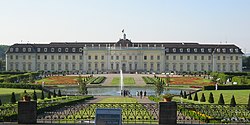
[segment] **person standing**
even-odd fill
[[[145,98],[147,94],[146,89],[144,92],[144,98]]]
[[[140,91],[140,97],[142,100],[143,93],[144,92]]]

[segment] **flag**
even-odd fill
[[[122,33],[124,33],[124,29],[123,28]]]

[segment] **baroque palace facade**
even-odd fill
[[[157,42],[146,43],[148,42],[132,42],[127,38],[125,33],[122,40],[121,38],[118,42],[54,42],[47,44],[15,44],[9,47],[6,53],[6,71],[36,71],[40,70],[49,71],[66,71],[82,73],[99,72],[117,72],[121,69],[125,72],[153,72],[158,73],[174,71],[179,72],[208,71],[231,72],[237,72],[242,71],[242,57],[243,53],[240,48],[232,44],[209,44],[189,43]]]

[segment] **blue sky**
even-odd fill
[[[250,52],[250,0],[170,0],[95,0],[0,0],[0,44],[9,44],[20,43],[21,39],[25,44],[28,40],[31,43],[48,43],[52,41],[117,41],[121,36],[121,30],[124,28],[128,38],[134,41],[196,41],[202,43],[223,43],[227,42],[236,44],[245,51]]]

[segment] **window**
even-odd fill
[[[173,60],[176,60],[176,56],[173,56]]]
[[[197,71],[197,64],[195,62],[194,67],[194,71]]]
[[[83,52],[83,49],[81,48],[79,48],[79,52]]]
[[[187,64],[187,70],[190,71],[190,64]]]
[[[61,48],[58,48],[58,52],[61,52]]]
[[[204,60],[204,56],[201,56],[201,60]]]
[[[47,48],[44,48],[44,52],[47,52]]]
[[[111,70],[115,69],[114,68],[114,66],[112,62],[111,64]]]
[[[180,64],[180,71],[183,71],[183,64]]]
[[[157,71],[160,71],[160,63],[157,63]]]
[[[76,68],[75,63],[73,63],[72,66],[72,70],[75,70]]]
[[[65,52],[68,52],[68,48],[65,48]]]
[[[137,56],[135,56],[135,60],[137,60]]]
[[[190,56],[187,56],[187,60],[190,60]]]
[[[101,59],[104,60],[104,56],[102,54]]]
[[[98,56],[95,56],[95,60],[98,60]]]
[[[61,55],[59,55],[58,58],[58,60],[61,60]]]
[[[81,55],[79,57],[81,61],[83,58],[83,56]]]
[[[208,60],[211,60],[211,56],[208,56]]]
[[[232,54],[233,50],[231,47],[229,50]]]
[[[187,48],[187,52],[190,52],[190,48]]]
[[[157,56],[157,60],[160,60],[160,56]]]
[[[230,60],[233,60],[233,56],[230,56]]]
[[[222,49],[223,53],[226,53],[226,49],[224,48]]]
[[[44,66],[44,70],[47,70],[48,66],[47,68],[47,63],[45,63]]]
[[[10,52],[13,52],[13,48],[10,48]]]
[[[194,52],[197,52],[197,48],[194,48]]]
[[[51,70],[55,70],[54,63],[51,63]]]
[[[10,59],[13,59],[13,55],[10,55]]]
[[[54,55],[53,56],[52,54],[51,59],[54,60]]]
[[[238,60],[238,56],[235,56],[235,60]]]
[[[147,60],[147,56],[144,56],[144,60]]]
[[[40,55],[39,56],[38,54],[37,59],[40,60]]]
[[[19,50],[19,48],[15,48],[15,51],[18,52]]]
[[[113,60],[113,56],[111,56],[111,60]]]
[[[240,51],[237,49],[235,49],[235,52],[238,53]]]
[[[54,52],[54,48],[51,48],[51,52]]]
[[[58,70],[62,70],[62,66],[60,62],[58,65]]]
[[[83,64],[81,63],[79,64],[80,70],[83,70]]]
[[[194,56],[194,60],[197,60],[197,56]]]
[[[226,60],[226,56],[223,56],[223,60]]]
[[[125,58],[127,57],[123,56],[123,60],[127,59]]]
[[[30,56],[29,54],[28,59],[31,60],[31,55]]]
[[[23,60],[27,59],[26,58],[25,54],[24,56],[23,54]]]
[[[68,60],[68,55],[65,55],[65,59]]]
[[[91,60],[91,56],[88,56],[88,60]]]
[[[23,48],[23,52],[26,52],[26,48]]]
[[[166,60],[169,60],[169,56],[166,56]]]
[[[137,63],[133,64],[135,65],[134,69],[137,70]]]
[[[173,52],[176,52],[176,48],[173,48]]]
[[[69,63],[65,63],[65,70],[68,70],[69,69],[68,64]]]
[[[212,49],[210,48],[209,47],[208,52],[212,52]]]
[[[101,69],[104,70],[104,63],[101,63]]]
[[[151,58],[152,61],[154,59],[152,55]]]
[[[37,48],[37,52],[40,52],[42,50],[39,48]]]
[[[119,70],[119,63],[116,63],[116,70]]]
[[[18,59],[18,55],[16,55],[16,61]]]
[[[153,71],[154,67],[154,63],[150,63],[150,70]]]
[[[219,57],[218,55],[217,60],[220,60],[220,56]]]
[[[201,52],[204,53],[204,48],[201,48]]]
[[[132,70],[132,64],[130,62],[129,66],[129,70]]]
[[[75,60],[75,55],[73,55],[72,58],[72,60]]]
[[[165,51],[168,52],[169,52],[169,48],[166,48]]]
[[[182,48],[178,49],[181,51],[179,52],[183,52],[183,49]]]
[[[47,60],[47,55],[44,55],[44,60]]]
[[[146,72],[147,68],[147,63],[144,63],[144,69]]]
[[[119,56],[116,56],[116,59],[119,60]]]
[[[132,60],[132,56],[129,56],[129,60]]]
[[[217,48],[217,52],[220,52],[220,48]]]
[[[180,56],[180,60],[183,60],[183,56]]]
[[[28,48],[28,52],[31,52],[31,48]]]
[[[72,48],[72,52],[75,52],[77,50],[74,48]]]

